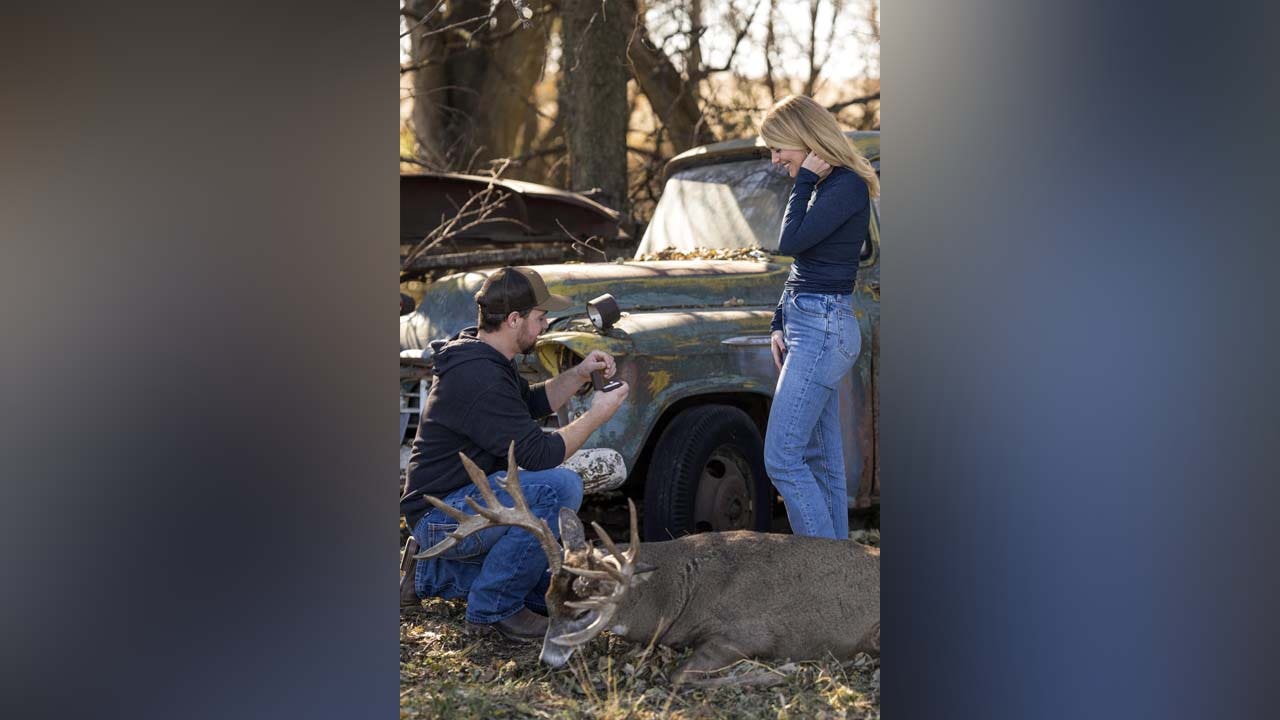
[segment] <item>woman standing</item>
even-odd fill
[[[869,232],[870,199],[879,195],[879,182],[873,168],[841,131],[833,115],[809,97],[789,96],[776,103],[764,116],[759,134],[770,150],[772,163],[783,166],[795,181],[782,224],[778,253],[795,258],[772,323],[771,348],[779,373],[765,439],[765,468],[783,499],[794,534],[844,539],[848,537],[847,495],[837,389],[842,378],[851,370],[860,350],[860,330],[851,303],[861,251]]]

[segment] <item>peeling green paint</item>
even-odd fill
[[[689,308],[723,308],[728,301],[741,302],[741,307],[774,307],[790,267],[790,260],[774,258],[776,262],[687,260],[683,261],[639,261],[616,263],[545,265],[536,267],[551,292],[569,297],[574,304],[569,309],[551,314],[553,329],[560,330],[567,318],[584,318],[586,301],[605,293],[613,294],[623,312],[641,312],[654,309]],[[400,319],[400,349],[423,349],[433,340],[449,336],[476,322],[476,309],[473,297],[492,270],[451,275],[437,281],[427,288],[417,310]]]

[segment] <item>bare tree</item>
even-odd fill
[[[878,77],[880,37],[879,11],[880,5],[879,0],[867,0],[864,18],[868,30],[858,32],[862,37],[863,60],[869,70],[874,70],[873,74],[862,79],[858,84],[858,93],[855,97],[844,99],[828,106],[829,110],[856,129],[865,130],[880,129],[880,82]]]
[[[410,39],[410,69],[401,72],[413,72],[412,80],[413,106],[410,125],[416,140],[416,152],[413,159],[426,166],[443,166],[447,164],[443,152],[449,143],[445,127],[444,103],[430,101],[433,94],[447,85],[443,29],[446,20],[441,10],[443,3],[438,0],[407,0],[401,15],[410,28],[407,32]]]
[[[682,74],[669,57],[651,38],[644,21],[642,0],[622,0],[621,4],[626,32],[626,54],[633,76],[648,99],[652,109],[665,127],[670,141],[678,152],[697,145],[715,142],[718,138],[705,121],[699,103],[700,95],[696,80],[701,69],[694,68],[692,80]]]
[[[809,33],[807,45],[808,73],[804,88],[804,95],[813,96],[821,66],[817,63],[817,35],[818,17],[821,6],[821,0],[809,0]]]
[[[485,166],[492,160],[531,150],[528,142],[536,135],[538,115],[530,100],[533,88],[543,72],[550,29],[548,20],[556,7],[548,3],[535,10],[526,0],[406,0],[402,15],[403,37],[409,37],[409,61],[401,67],[401,73],[412,73],[412,101],[411,126],[416,142],[413,157],[423,167],[440,170],[474,170]]]
[[[775,18],[777,11],[777,0],[769,0],[769,6],[766,21],[766,33],[763,50],[763,54],[765,65],[765,78],[771,103],[776,102],[778,98],[778,94],[774,74],[774,59],[776,52]]]
[[[401,160],[426,169],[483,171],[499,159],[510,160],[506,176],[581,190],[598,189],[597,198],[642,223],[661,190],[662,169],[669,157],[697,145],[754,134],[761,112],[783,95],[803,91],[820,97],[848,128],[876,129],[880,121],[878,65],[879,0],[536,0],[403,0],[402,36],[411,49],[400,70],[412,83],[413,106],[407,122],[419,142],[403,151]],[[859,45],[868,76],[852,79],[834,67],[858,61]],[[742,55],[763,56],[763,67],[742,62]],[[622,64],[606,59],[621,54]]]

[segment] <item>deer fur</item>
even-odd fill
[[[860,652],[879,654],[879,550],[848,541],[737,531],[692,535],[669,541],[641,543],[636,561],[653,568],[635,578],[610,620],[609,629],[633,642],[696,648],[676,674],[675,682],[703,677],[745,658],[850,659]],[[566,579],[571,573],[563,569],[553,579],[547,597],[551,620],[540,658],[557,667],[567,661],[573,650],[554,641],[575,628],[575,612],[565,604],[580,595]],[[561,542],[565,545],[564,565],[572,567],[601,565],[607,555],[586,545],[581,523],[571,511],[560,511]]]
[[[636,643],[695,648],[673,678],[673,682],[698,681],[745,658],[806,660],[826,658],[850,659],[860,652],[880,654],[880,550],[849,541],[741,531],[697,534],[663,542],[639,543],[635,505],[630,502],[631,542],[622,551],[599,525],[592,523],[603,547],[590,546],[577,514],[565,508],[559,512],[559,544],[545,522],[531,514],[520,491],[512,443],[506,487],[515,507],[504,507],[494,495],[483,472],[463,455],[462,459],[473,482],[480,488],[486,504],[468,502],[476,514],[471,516],[428,496],[428,500],[460,521],[454,535],[415,557],[434,557],[468,534],[493,525],[512,525],[536,534],[547,555],[552,577],[546,597],[550,621],[539,658],[553,667],[564,666],[576,648],[607,629]]]

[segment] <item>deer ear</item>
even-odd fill
[[[561,542],[566,550],[575,551],[588,550],[589,546],[586,541],[584,529],[580,520],[574,512],[568,508],[561,508],[559,512],[559,526]]]

